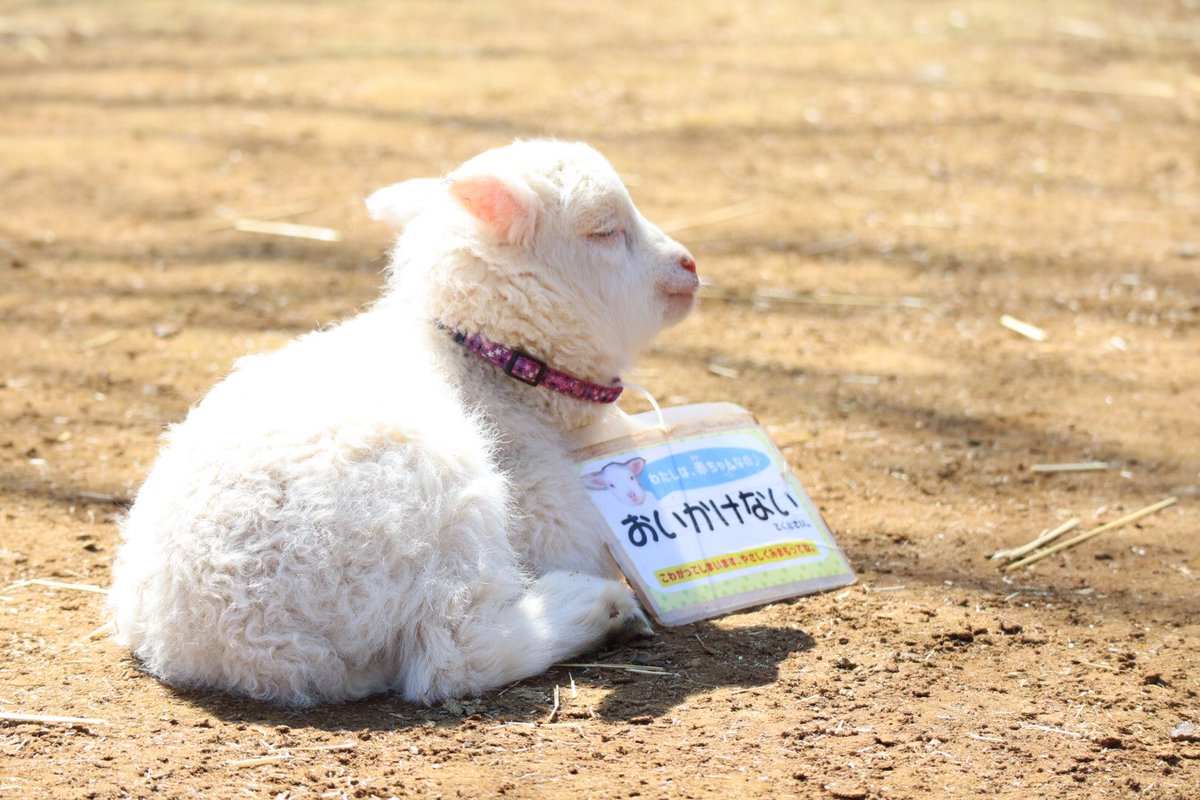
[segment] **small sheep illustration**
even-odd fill
[[[591,490],[599,491],[608,490],[622,503],[629,506],[639,506],[645,501],[646,494],[638,479],[646,464],[644,458],[636,457],[624,462],[610,462],[599,470],[585,474],[583,478],[584,485]]]

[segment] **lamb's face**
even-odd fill
[[[607,333],[633,351],[662,329],[683,319],[693,307],[699,283],[694,262],[688,251],[640,214],[613,168],[595,151],[583,145],[569,145],[571,158],[550,166],[548,174],[531,177],[530,183],[538,187],[544,210],[533,239],[533,252],[548,277],[571,294],[580,306],[593,310],[595,318],[607,320]]]

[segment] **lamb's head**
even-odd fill
[[[401,273],[429,260],[431,248],[441,253],[427,279],[434,287],[430,302],[450,306],[433,310],[450,324],[479,330],[494,338],[512,336],[528,340],[507,343],[533,347],[549,346],[567,354],[568,361],[597,361],[595,356],[570,357],[570,342],[583,336],[603,349],[604,368],[622,369],[658,331],[683,319],[694,305],[698,281],[692,255],[639,213],[613,167],[596,151],[585,144],[544,141],[525,141],[486,152],[466,162],[443,180],[410,181],[379,191],[367,201],[372,216],[404,228],[394,259]]]

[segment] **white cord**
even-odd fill
[[[622,379],[621,386],[634,390],[645,398],[652,407],[657,416],[660,430],[665,434],[669,433],[663,412],[657,401],[649,391],[639,384],[635,382]]]

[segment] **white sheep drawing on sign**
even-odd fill
[[[646,463],[644,458],[636,457],[624,462],[611,462],[603,466],[600,470],[588,473],[583,476],[583,483],[590,490],[611,492],[623,505],[634,506],[642,505],[646,498],[645,488],[640,484],[639,477],[642,473]]]
[[[640,215],[610,163],[586,144],[528,140],[483,153],[441,179],[411,180],[381,190],[368,199],[369,213],[400,230],[391,256],[385,293],[373,307],[338,326],[302,337],[277,352],[245,358],[165,436],[161,452],[124,521],[108,599],[118,639],[147,671],[173,686],[219,690],[290,706],[346,701],[389,690],[420,704],[481,693],[540,672],[611,640],[653,632],[605,550],[604,525],[568,456],[568,432],[618,414],[619,376],[658,331],[685,318],[693,306],[699,279],[689,252]]]

